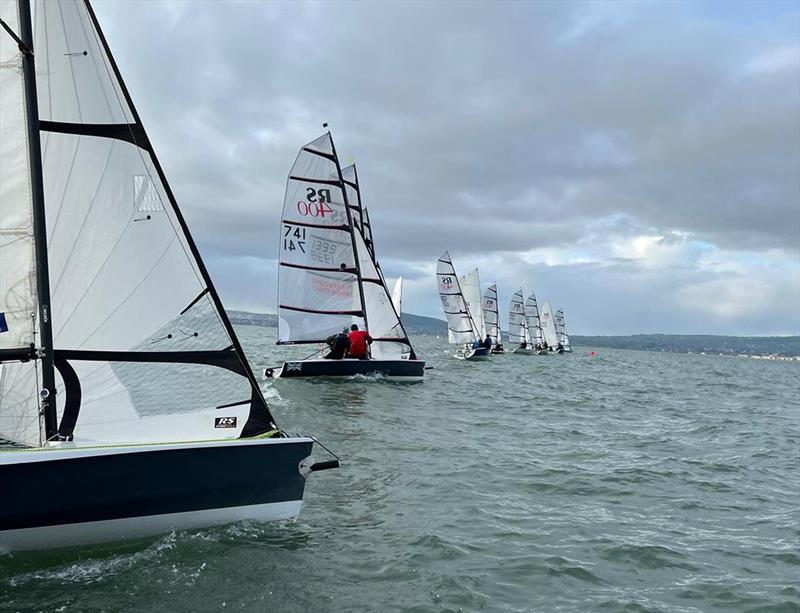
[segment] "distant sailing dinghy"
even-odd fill
[[[448,339],[451,344],[460,345],[453,357],[470,360],[488,359],[490,350],[481,345],[482,331],[473,316],[448,252],[445,252],[438,260],[436,273],[439,292],[448,325]],[[475,290],[471,286],[470,291],[475,305],[480,309],[480,291],[478,286],[477,300],[474,294]],[[470,284],[475,283],[470,279]]]
[[[497,284],[492,284],[485,293],[483,299],[482,307],[486,331],[486,334],[491,338],[493,343],[491,354],[500,354],[505,353],[502,343],[502,334],[499,321],[497,294]]]
[[[544,341],[547,347],[550,352],[559,352],[559,345],[558,336],[556,328],[555,320],[550,303],[546,300],[541,311],[541,322]]]
[[[369,359],[324,359],[319,351],[306,359],[284,362],[280,367],[264,369],[267,378],[342,377],[378,374],[388,379],[417,380],[424,376],[424,362],[417,359],[374,255],[371,227],[360,201],[360,190],[355,166],[341,169],[330,131],[301,148],[288,178],[279,241],[278,345],[323,344],[328,338],[355,324],[373,337]]]
[[[523,300],[523,292],[521,288],[513,294],[510,304],[509,311],[509,343],[514,346],[513,353],[523,355],[531,355],[535,352],[525,315],[525,310]]]
[[[534,351],[537,355],[546,354],[547,350],[544,343],[540,318],[537,301],[533,291],[526,300],[524,308],[525,319],[534,349]]]
[[[569,335],[567,334],[566,330],[563,307],[555,313],[555,320],[560,350],[561,353],[571,353],[572,351]]]
[[[299,513],[307,476],[312,471],[335,467],[338,461],[311,464],[312,438],[286,435],[278,429],[168,183],[88,0],[35,1],[35,25],[29,0],[0,0],[0,396],[0,438],[15,445],[0,447],[0,550],[46,549],[147,536],[247,519],[262,521],[292,519]]]

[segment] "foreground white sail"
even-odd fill
[[[389,379],[416,380],[424,375],[424,362],[417,359],[376,260],[371,231],[367,231],[368,217],[360,202],[360,189],[355,166],[341,169],[331,134],[327,133],[301,148],[287,180],[279,241],[278,344],[321,344],[329,337],[355,325],[370,334],[373,340],[369,359],[325,359],[318,355],[302,360],[286,362],[279,367],[265,369],[265,376],[287,378],[327,376],[332,377],[379,374]]]
[[[482,332],[475,321],[448,252],[444,252],[437,262],[436,276],[439,293],[445,315],[448,322],[448,339],[451,344],[460,345],[454,357],[461,359],[485,359],[489,354],[489,349],[480,345]],[[480,305],[479,298],[476,304]]]
[[[334,466],[309,463],[313,439],[285,436],[276,425],[189,231],[88,1],[35,2],[36,23],[32,25],[30,0],[0,0],[0,155],[0,315],[0,437],[27,450],[0,449],[0,479],[4,497],[0,509],[0,549],[27,549],[111,540],[249,518],[266,520],[292,518],[299,512],[307,471]]]

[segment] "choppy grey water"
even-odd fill
[[[420,385],[374,381],[265,383],[266,394],[284,430],[314,434],[343,457],[343,468],[314,475],[307,485],[304,510],[298,522],[282,525],[241,524],[116,545],[0,556],[0,611],[22,611],[442,611],[800,611],[800,367],[794,363],[600,349],[590,358],[581,347],[571,356],[497,356],[488,364],[452,360],[443,339],[419,338],[418,349],[434,368]],[[257,366],[271,365],[278,355],[272,329],[241,327],[243,341]],[[281,353],[301,357],[306,348]]]

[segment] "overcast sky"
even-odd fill
[[[405,276],[404,310],[443,319],[434,276],[436,258],[447,248],[462,275],[478,265],[484,287],[497,280],[502,305],[519,285],[565,309],[571,333],[641,333],[800,334],[800,2],[432,3],[318,3],[129,1],[95,0],[95,8],[148,132],[227,307],[275,312],[278,226],[287,174],[300,146],[320,135],[327,121],[342,159],[354,158],[374,228],[377,254],[387,277]]]

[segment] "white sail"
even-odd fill
[[[569,336],[566,331],[563,307],[555,313],[555,319],[558,338],[559,342],[566,351],[571,351],[571,346]]]
[[[501,334],[500,329],[497,296],[497,288],[496,284],[492,284],[487,290],[483,297],[482,310],[485,324],[486,334],[491,337],[493,344],[502,344]]]
[[[548,300],[543,305],[540,316],[544,340],[548,347],[552,349],[556,348],[558,344],[558,338],[552,309]]]
[[[358,254],[357,265],[360,273],[366,311],[366,328],[374,341],[371,347],[371,357],[378,359],[416,359],[413,349],[400,319],[400,306],[389,292],[385,279],[376,258],[367,211],[362,204],[357,168],[353,164],[341,170],[346,191],[348,205],[355,230],[354,237]]]
[[[320,342],[354,322],[364,329],[364,317],[352,231],[348,221],[343,190],[330,133],[327,133],[301,148],[287,181],[279,240],[279,289],[278,293],[279,343]]]
[[[272,419],[199,256],[144,130],[87,4],[78,0],[36,3],[34,36],[50,277],[50,298],[55,360],[62,378],[57,395],[61,427],[71,431],[70,421],[76,417],[75,437],[105,442],[178,440],[231,437],[267,428]],[[3,364],[0,413],[4,415],[9,396],[6,385],[12,380],[16,389],[35,389],[29,365]],[[9,433],[4,422],[2,435],[27,444],[40,444],[40,435],[24,423]],[[216,429],[214,419],[222,414],[236,418],[234,429]],[[13,132],[12,122],[6,122],[4,101],[1,143]],[[8,3],[3,3],[3,20],[8,20]],[[4,245],[1,259],[3,269],[7,263]],[[2,99],[8,94],[4,82]]]
[[[479,337],[479,331],[471,315],[463,295],[461,286],[448,252],[444,252],[437,262],[437,268],[436,272],[438,288],[443,307],[448,323],[448,339],[451,344],[458,344],[471,343]]]
[[[477,268],[461,278],[461,287],[467,308],[471,315],[476,327],[476,332],[479,338],[483,340],[486,334],[482,308],[481,305],[482,299],[480,285],[479,272]]]
[[[392,292],[392,300],[398,315],[402,315],[402,296],[403,278],[401,275],[395,282]]]
[[[367,330],[374,341],[371,347],[371,357],[379,359],[401,359],[408,356],[411,352],[411,347],[386,287],[381,273],[377,268],[361,233],[356,231],[355,237],[359,259],[359,263],[367,313]]]
[[[513,294],[510,304],[509,311],[509,342],[513,344],[518,344],[530,341],[524,312],[523,293],[521,288]]]
[[[543,338],[541,325],[537,301],[534,293],[532,292],[526,300],[524,310],[527,326],[531,340],[534,346],[542,344]]]
[[[22,349],[36,344],[36,328],[38,308],[34,246],[32,201],[24,88],[22,69],[22,54],[16,42],[4,31],[0,30],[0,350]],[[0,438],[38,444],[40,439],[39,407],[37,400],[37,361],[0,364]],[[0,16],[13,32],[19,32],[18,5],[16,0],[0,0]]]

